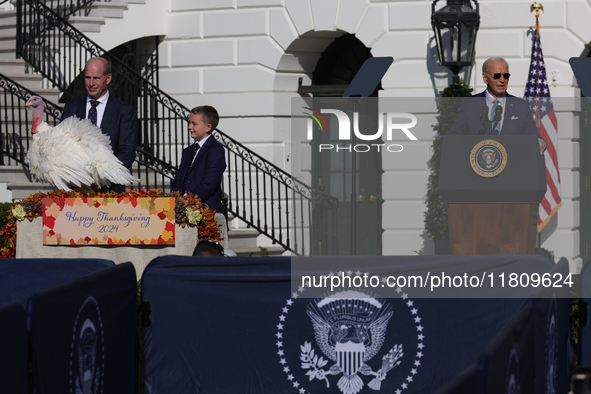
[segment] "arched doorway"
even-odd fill
[[[343,141],[336,140],[336,134],[320,134],[321,138],[313,140],[312,171],[313,185],[323,192],[339,199],[338,230],[338,255],[380,255],[382,251],[382,194],[381,190],[382,162],[381,153],[374,150],[356,153],[355,169],[352,165],[352,155],[332,150],[328,152],[319,152],[319,144],[343,145]],[[312,83],[316,89],[315,97],[341,97],[349,84],[367,59],[372,57],[370,50],[352,34],[346,34],[335,39],[320,56],[313,74]],[[377,117],[370,116],[360,120],[360,129],[363,127],[374,131],[377,127]],[[329,130],[336,119],[327,118]],[[382,86],[378,86],[371,96],[376,97]],[[354,204],[355,220],[352,220],[352,204]],[[383,141],[371,141],[377,145]],[[353,184],[356,184],[354,194],[352,188]],[[351,201],[353,193],[356,201]]]

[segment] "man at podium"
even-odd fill
[[[507,62],[503,58],[493,57],[486,60],[483,65],[483,79],[487,86],[486,90],[471,97],[464,99],[456,119],[452,125],[449,134],[464,135],[532,135],[537,136],[541,155],[546,149],[546,142],[541,136],[536,126],[534,118],[528,103],[524,100],[508,94],[507,91],[510,75]]]

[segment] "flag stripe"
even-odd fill
[[[548,146],[544,156],[546,167],[547,190],[539,208],[538,231],[542,230],[561,206],[561,190],[559,166],[557,157],[558,137],[557,121],[549,91],[539,32],[539,26],[537,22],[532,45],[531,62],[524,96],[529,102],[533,117],[539,113],[540,124],[539,129],[540,134]]]

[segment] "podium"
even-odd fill
[[[440,171],[438,190],[447,206],[451,246],[451,251],[453,255],[484,254],[509,254],[514,253],[533,254],[535,251],[539,205],[546,192],[546,171],[544,157],[539,154],[539,144],[535,136],[509,136],[497,135],[493,136],[454,135],[443,137]]]

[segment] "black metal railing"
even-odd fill
[[[100,56],[110,60],[112,67],[111,93],[134,106],[138,112],[138,136],[137,161],[147,170],[138,174],[148,177],[148,169],[154,170],[162,182],[173,177],[180,163],[182,149],[191,143],[186,123],[191,111],[123,62],[90,40],[49,7],[37,0],[18,0],[17,54],[64,93],[67,100],[86,94],[82,72],[85,64],[91,57]],[[338,200],[314,190],[300,182],[291,179],[290,175],[218,130],[214,135],[226,147],[228,156],[228,168],[224,175],[223,186],[229,197],[229,211],[270,238],[274,242],[297,254],[329,254],[321,245],[336,244],[328,241],[336,232]]]
[[[337,252],[338,225],[337,221],[338,199],[315,190],[300,181],[227,135],[216,129],[212,135],[226,148],[226,162],[227,166],[223,179],[223,190],[229,195],[228,210],[241,219],[285,248],[299,255],[333,255]]]

